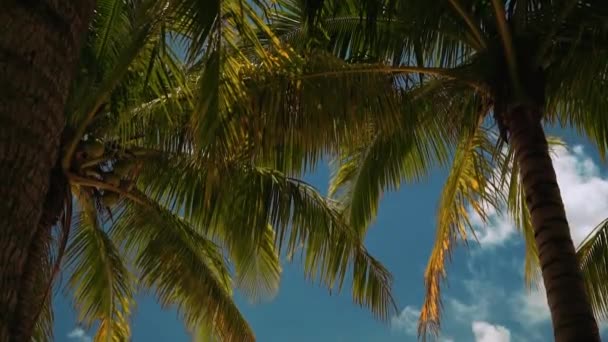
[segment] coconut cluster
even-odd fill
[[[135,171],[137,164],[135,156],[129,151],[120,147],[116,142],[106,142],[88,135],[81,142],[78,146],[75,156],[75,161],[74,170],[83,176],[101,181],[114,188],[124,191],[128,191],[132,189],[136,175]],[[120,199],[120,192],[105,188],[97,190],[101,203],[106,207],[112,207],[116,205]]]

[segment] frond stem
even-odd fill
[[[577,247],[577,252],[581,250],[585,249],[586,245],[588,245],[590,240],[592,240],[597,233],[607,224],[608,224],[608,219],[604,219],[600,224],[593,228],[593,229],[583,240],[579,245],[578,249]]]
[[[79,168],[82,169],[97,165],[109,159],[108,157],[104,156],[104,157],[93,159],[90,160],[80,165]]]
[[[535,64],[538,65],[541,63],[543,57],[549,48],[552,40],[556,34],[558,30],[560,25],[574,8],[579,0],[570,0],[564,7],[561,12],[557,20],[551,28],[548,33],[540,44],[537,53],[535,57]]]
[[[456,242],[458,233],[466,245],[466,238],[463,234],[464,225],[455,224],[452,217],[448,213],[456,204],[456,199],[460,190],[457,182],[465,171],[465,162],[473,150],[476,136],[482,128],[483,121],[481,116],[478,120],[478,124],[472,127],[470,131],[458,145],[458,149],[455,155],[450,173],[442,191],[439,202],[436,238],[424,274],[426,291],[418,323],[418,337],[425,339],[429,332],[435,335],[439,332],[441,313],[441,300],[440,285],[446,275],[445,264],[450,257],[453,246]],[[471,231],[475,238],[475,232]],[[480,112],[487,110],[483,108]]]
[[[101,107],[109,94],[109,92],[104,96],[100,96],[95,103],[92,108],[88,113],[83,121],[77,128],[75,133],[72,138],[68,143],[61,161],[61,164],[64,171],[68,170],[70,166],[72,158],[74,154],[79,141],[81,140],[85,133],[87,128],[94,118],[96,113]]]
[[[75,185],[94,187],[104,190],[115,192],[129,199],[138,204],[143,205],[147,205],[147,201],[139,195],[136,194],[130,191],[125,191],[125,190],[98,180],[93,179],[84,177],[69,172],[65,174],[71,184],[77,184]]]
[[[479,46],[480,50],[485,49],[487,45],[485,40],[483,34],[479,28],[474,22],[472,18],[464,9],[458,1],[459,0],[448,0],[452,6],[465,22],[471,31],[476,40],[476,42]]]
[[[302,80],[345,75],[352,74],[385,73],[386,74],[413,73],[418,73],[433,76],[437,76],[452,79],[461,80],[478,90],[483,88],[480,84],[469,80],[462,79],[459,74],[450,69],[438,68],[415,67],[407,66],[394,67],[382,66],[372,66],[360,68],[328,71],[308,74],[295,78],[298,80]]]
[[[506,60],[516,93],[520,90],[520,86],[518,73],[517,60],[510,30],[507,25],[504,6],[502,0],[492,0],[494,10],[497,23],[497,27],[502,41]]]
[[[308,74],[298,77],[297,79],[301,80],[335,76],[350,74],[367,73],[384,73],[388,74],[395,73],[420,73],[428,75],[445,77],[454,79],[458,77],[456,75],[445,69],[439,68],[411,67],[408,66],[402,67],[372,66],[371,67],[354,69],[336,70]]]

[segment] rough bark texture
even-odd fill
[[[23,317],[18,319],[16,313],[23,310],[19,305],[32,305],[27,299],[20,300],[20,292],[24,279],[24,266],[32,247],[40,244],[33,239],[44,235],[36,233],[49,186],[51,171],[57,159],[60,137],[65,123],[63,114],[65,102],[78,59],[81,46],[95,2],[94,0],[4,0],[0,14],[0,180],[0,281],[0,342],[29,341],[29,333],[21,327],[32,326],[31,322],[23,322]]]
[[[588,299],[579,267],[555,172],[549,154],[547,141],[541,123],[541,111],[535,108],[521,106],[510,111],[505,119],[509,130],[509,140],[515,151],[515,157],[519,165],[522,182],[535,234],[535,240],[538,248],[541,268],[553,325],[555,340],[559,342],[600,341],[598,328]]]
[[[66,200],[71,202],[71,198],[66,199],[68,183],[58,160],[56,167],[52,170],[50,184],[39,223],[31,243],[25,264],[18,296],[17,308],[15,314],[15,322],[12,327],[13,334],[12,338],[16,340],[28,340],[34,329],[36,323],[35,319],[39,317],[43,306],[49,295],[49,291],[53,277],[50,254],[53,241],[52,230],[54,225],[59,224],[59,220],[64,212]]]

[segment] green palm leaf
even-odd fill
[[[53,335],[54,313],[52,303],[52,293],[49,293],[41,304],[41,307],[36,309],[39,311],[35,327],[34,328],[32,336],[32,341],[37,342],[48,342],[53,341]],[[48,282],[50,281],[53,267],[50,262],[44,263],[45,267],[40,270],[37,281],[41,289],[46,289],[48,286]]]
[[[275,170],[258,168],[245,169],[240,179],[236,179],[235,183],[239,191],[237,196],[231,198],[231,203],[239,208],[244,208],[243,213],[258,212],[269,221],[277,232],[277,240],[280,248],[284,247],[286,253],[293,254],[302,245],[305,272],[312,279],[318,279],[331,289],[335,286],[341,289],[349,263],[353,264],[353,296],[356,302],[369,308],[374,314],[383,319],[387,318],[394,309],[394,305],[390,290],[391,278],[387,271],[376,261],[367,254],[357,233],[344,225],[338,205],[320,196],[316,190],[305,183],[285,176]],[[237,217],[239,221],[253,227],[259,227],[262,222],[253,216]],[[249,235],[254,240],[258,237]]]
[[[267,28],[261,15],[268,7],[266,2],[231,0],[204,5],[199,1],[157,1],[101,0],[81,60],[81,70],[67,102],[68,125],[62,163],[73,188],[78,190],[76,197],[80,212],[71,237],[66,267],[81,321],[87,326],[98,324],[96,340],[125,340],[129,338],[129,316],[135,289],[154,291],[163,306],[177,306],[190,330],[226,341],[254,340],[253,333],[232,300],[232,286],[238,287],[254,300],[272,296],[278,288],[280,273],[279,252],[293,253],[304,245],[304,267],[308,276],[340,289],[351,265],[353,299],[385,320],[394,309],[389,272],[364,249],[360,236],[346,226],[335,202],[323,198],[314,188],[288,176],[301,171],[301,157],[307,153],[301,140],[277,135],[276,139],[260,142],[257,127],[246,124],[262,118],[256,125],[270,123],[267,137],[280,131],[280,122],[290,122],[287,116],[274,116],[266,99],[251,102],[251,96],[260,90],[257,76],[272,76],[281,82],[302,63]],[[390,89],[386,71],[368,78],[369,70],[343,74],[344,78],[362,77]],[[95,140],[103,145],[101,156],[92,158],[81,149]],[[180,44],[187,46],[187,63],[182,63],[177,52]],[[305,83],[314,88],[323,77],[312,76]],[[316,114],[320,124],[329,126],[331,122]],[[281,144],[290,145],[287,154],[279,150]],[[365,92],[359,89],[359,102],[364,103]],[[366,105],[389,109],[380,102]],[[366,116],[357,114],[361,118],[351,127],[367,120]],[[321,144],[310,155],[320,156]],[[308,119],[296,123],[307,128]],[[231,278],[230,266],[234,267],[234,285]],[[128,162],[133,168],[118,170]],[[307,75],[319,69],[312,65]],[[328,107],[332,104],[327,97],[323,103]],[[333,58],[334,66],[343,65]],[[343,107],[352,112],[344,101]]]
[[[577,255],[580,261],[583,275],[587,291],[596,316],[603,319],[608,318],[608,287],[605,280],[608,275],[608,221],[602,221],[585,239],[578,248]]]
[[[440,283],[446,275],[445,265],[450,256],[452,249],[459,239],[468,240],[469,233],[474,235],[474,228],[471,224],[469,206],[483,221],[487,220],[487,209],[493,207],[498,209],[500,201],[499,193],[486,180],[492,175],[493,167],[488,157],[493,151],[493,146],[487,131],[480,129],[465,134],[456,150],[451,169],[441,195],[438,210],[436,238],[425,273],[426,295],[421,311],[419,327],[419,335],[426,336],[427,332],[437,333],[440,325],[441,306]]]
[[[118,241],[123,241],[126,253],[133,255],[133,266],[136,270],[143,288],[153,290],[161,304],[166,307],[176,305],[183,316],[187,326],[194,331],[200,325],[206,326],[226,341],[254,341],[256,337],[234,303],[231,294],[231,283],[228,270],[218,246],[189,226],[187,222],[151,201],[147,201],[142,205],[129,204],[125,206],[112,231],[112,238]],[[132,231],[135,226],[138,231]]]
[[[74,222],[74,234],[68,246],[67,252],[66,269],[70,271],[69,286],[74,294],[74,302],[79,314],[78,319],[87,326],[91,326],[94,322],[99,321],[99,326],[94,340],[98,341],[124,341],[130,338],[129,316],[133,300],[133,280],[132,276],[124,264],[118,250],[104,229],[101,220],[97,213],[93,198],[84,191],[77,194],[82,210]]]
[[[446,118],[451,112],[450,107],[455,104],[442,102],[441,87],[432,82],[412,92],[413,99],[403,106],[402,125],[398,127],[393,127],[390,132],[371,126],[367,136],[362,134],[360,140],[343,147],[330,184],[330,195],[341,193],[339,198],[351,225],[355,227],[367,227],[376,214],[381,193],[388,190],[396,190],[402,181],[415,182],[424,177],[433,166],[437,165],[441,166],[447,163],[450,149],[449,145],[452,133],[444,123],[444,114]],[[434,102],[426,102],[432,98]],[[422,97],[416,99],[417,94]]]
[[[230,259],[234,265],[235,269],[235,285],[241,291],[251,300],[255,302],[264,299],[270,299],[275,296],[278,291],[282,269],[280,263],[278,250],[275,245],[275,230],[270,226],[268,226],[259,244],[246,249],[235,245],[228,248]]]

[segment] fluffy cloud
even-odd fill
[[[499,215],[495,209],[489,206],[486,211],[488,222],[484,223],[479,214],[471,209],[469,211],[471,219],[471,223],[477,230],[476,235],[481,247],[486,248],[502,244],[510,239],[516,232],[515,224],[509,216]]]
[[[513,311],[518,313],[516,317],[522,325],[529,326],[541,323],[548,322],[550,318],[550,313],[547,302],[545,289],[542,283],[540,286],[529,291],[525,290],[513,297],[512,307]]]
[[[399,315],[391,318],[391,328],[395,331],[405,334],[410,335],[417,335],[417,325],[420,312],[419,310],[411,306],[406,306]]]
[[[449,308],[454,314],[454,318],[459,321],[464,322],[470,322],[471,318],[480,318],[488,316],[488,307],[486,298],[482,295],[477,302],[472,303],[468,304],[458,299],[449,297],[447,301]]]
[[[509,330],[502,326],[498,325],[493,325],[484,321],[474,321],[472,324],[472,330],[475,337],[475,342],[510,342],[511,334]]]
[[[562,148],[556,151],[558,157],[554,159],[557,176],[565,206],[567,215],[571,226],[573,238],[577,246],[592,230],[596,226],[605,219],[608,211],[608,203],[606,199],[608,196],[608,178],[602,176],[598,167],[590,157],[586,155],[582,146],[575,146],[570,152]]]
[[[582,146],[578,145],[570,149],[563,147],[556,147],[552,156],[555,169],[575,245],[579,244],[608,214],[608,188],[608,176],[602,175],[598,166],[586,152]],[[523,325],[530,326],[550,321],[550,314],[546,300],[546,294],[544,288],[541,283],[539,288],[528,291],[522,291],[511,297],[511,307],[518,313],[517,318]],[[489,210],[489,224],[484,225],[478,215],[473,215],[473,224],[479,228],[478,237],[482,248],[495,246],[503,244],[516,235],[516,228],[511,218],[499,215],[495,210]],[[479,307],[479,303],[475,304]]]
[[[506,273],[522,271],[521,259],[499,258],[491,260],[492,272],[483,271],[490,265],[485,262],[487,254],[482,250],[502,245],[515,238],[520,239],[513,221],[508,217],[499,215],[495,210],[488,209],[489,221],[487,225],[475,214],[471,215],[471,223],[478,229],[477,236],[482,248],[467,265],[473,277],[463,281],[466,292],[466,298],[449,297],[445,299],[447,315],[458,322],[462,326],[470,326],[477,342],[504,342],[514,340],[542,341],[550,320],[550,313],[547,305],[545,290],[541,283],[540,288],[529,290],[525,289],[509,290],[495,281]],[[593,228],[608,216],[608,175],[602,175],[596,163],[585,152],[582,146],[576,146],[570,149],[561,147],[555,148],[552,156],[574,241],[577,245],[591,232]],[[416,334],[416,327],[419,311],[412,307],[407,307],[391,321],[393,329],[412,335]],[[518,321],[523,331],[517,329],[512,332],[504,326],[490,324],[504,319]],[[608,333],[608,322],[600,322],[600,329]],[[525,331],[525,337],[516,334]],[[473,265],[474,259],[482,264]],[[498,276],[496,268],[501,270]]]
[[[523,291],[516,295],[514,300],[511,304],[514,315],[519,322],[524,326],[531,327],[538,324],[548,323],[550,320],[550,313],[546,298],[546,292],[542,282],[539,287],[529,291]],[[598,322],[598,325],[601,332],[608,332],[608,320],[603,320]]]
[[[496,306],[496,303],[506,300],[506,295],[503,289],[493,285],[491,282],[483,281],[479,276],[472,279],[464,280],[463,283],[469,298],[472,299],[469,303],[452,297],[447,297],[447,309],[450,310],[450,316],[461,322],[469,324],[470,322],[478,320],[487,320],[491,318],[492,308]]]
[[[472,321],[479,321],[500,319],[500,314],[506,313],[511,316],[524,327],[531,328],[538,324],[549,322],[550,314],[546,299],[546,293],[541,281],[538,287],[529,290],[522,287],[521,290],[509,291],[497,283],[495,278],[484,275],[484,269],[489,266],[482,258],[470,259],[468,265],[469,271],[473,277],[469,279],[461,280],[470,301],[465,301],[451,297],[447,298],[448,309],[451,315],[461,322],[467,324]],[[491,267],[500,269],[499,273],[503,275],[513,272],[519,272],[522,267],[519,262],[514,264],[506,263],[498,263],[492,260]],[[498,307],[506,310],[495,310]]]
[[[87,334],[82,328],[76,328],[69,333],[68,333],[67,337],[71,339],[76,340],[80,342],[91,342],[92,338],[89,336]]]
[[[516,341],[543,341],[547,339],[542,335],[550,331],[550,312],[547,304],[544,286],[540,282],[539,287],[530,290],[522,287],[516,290],[507,290],[497,282],[496,276],[488,277],[483,275],[483,268],[490,266],[478,259],[469,269],[473,277],[462,281],[467,295],[463,298],[446,297],[446,315],[461,325],[469,325],[473,322],[477,322],[477,332],[473,331],[478,341],[508,341],[495,336],[506,336],[505,331]],[[481,323],[504,320],[511,320],[519,323],[518,328],[512,332],[503,326],[495,326],[491,329]],[[516,271],[514,265],[504,264],[496,266],[500,269],[500,275],[508,277]],[[608,320],[598,322],[601,333],[608,333]],[[523,333],[525,337],[516,334]],[[486,339],[481,339],[484,335]],[[492,260],[491,265],[495,264]]]
[[[552,157],[567,215],[571,228],[574,242],[577,246],[592,230],[596,226],[607,217],[608,209],[608,201],[604,200],[608,197],[608,178],[601,174],[598,166],[585,152],[582,146],[578,145],[570,149],[555,147]],[[479,229],[478,238],[482,247],[490,247],[503,244],[514,236],[517,230],[511,219],[497,214],[495,210],[489,210],[489,224],[484,225],[476,214],[472,214],[472,223]]]
[[[406,306],[398,315],[391,318],[391,329],[396,332],[400,334],[408,335],[413,336],[417,336],[417,328],[420,310],[415,307],[411,306]],[[439,336],[438,342],[454,342],[453,338],[446,336]]]

